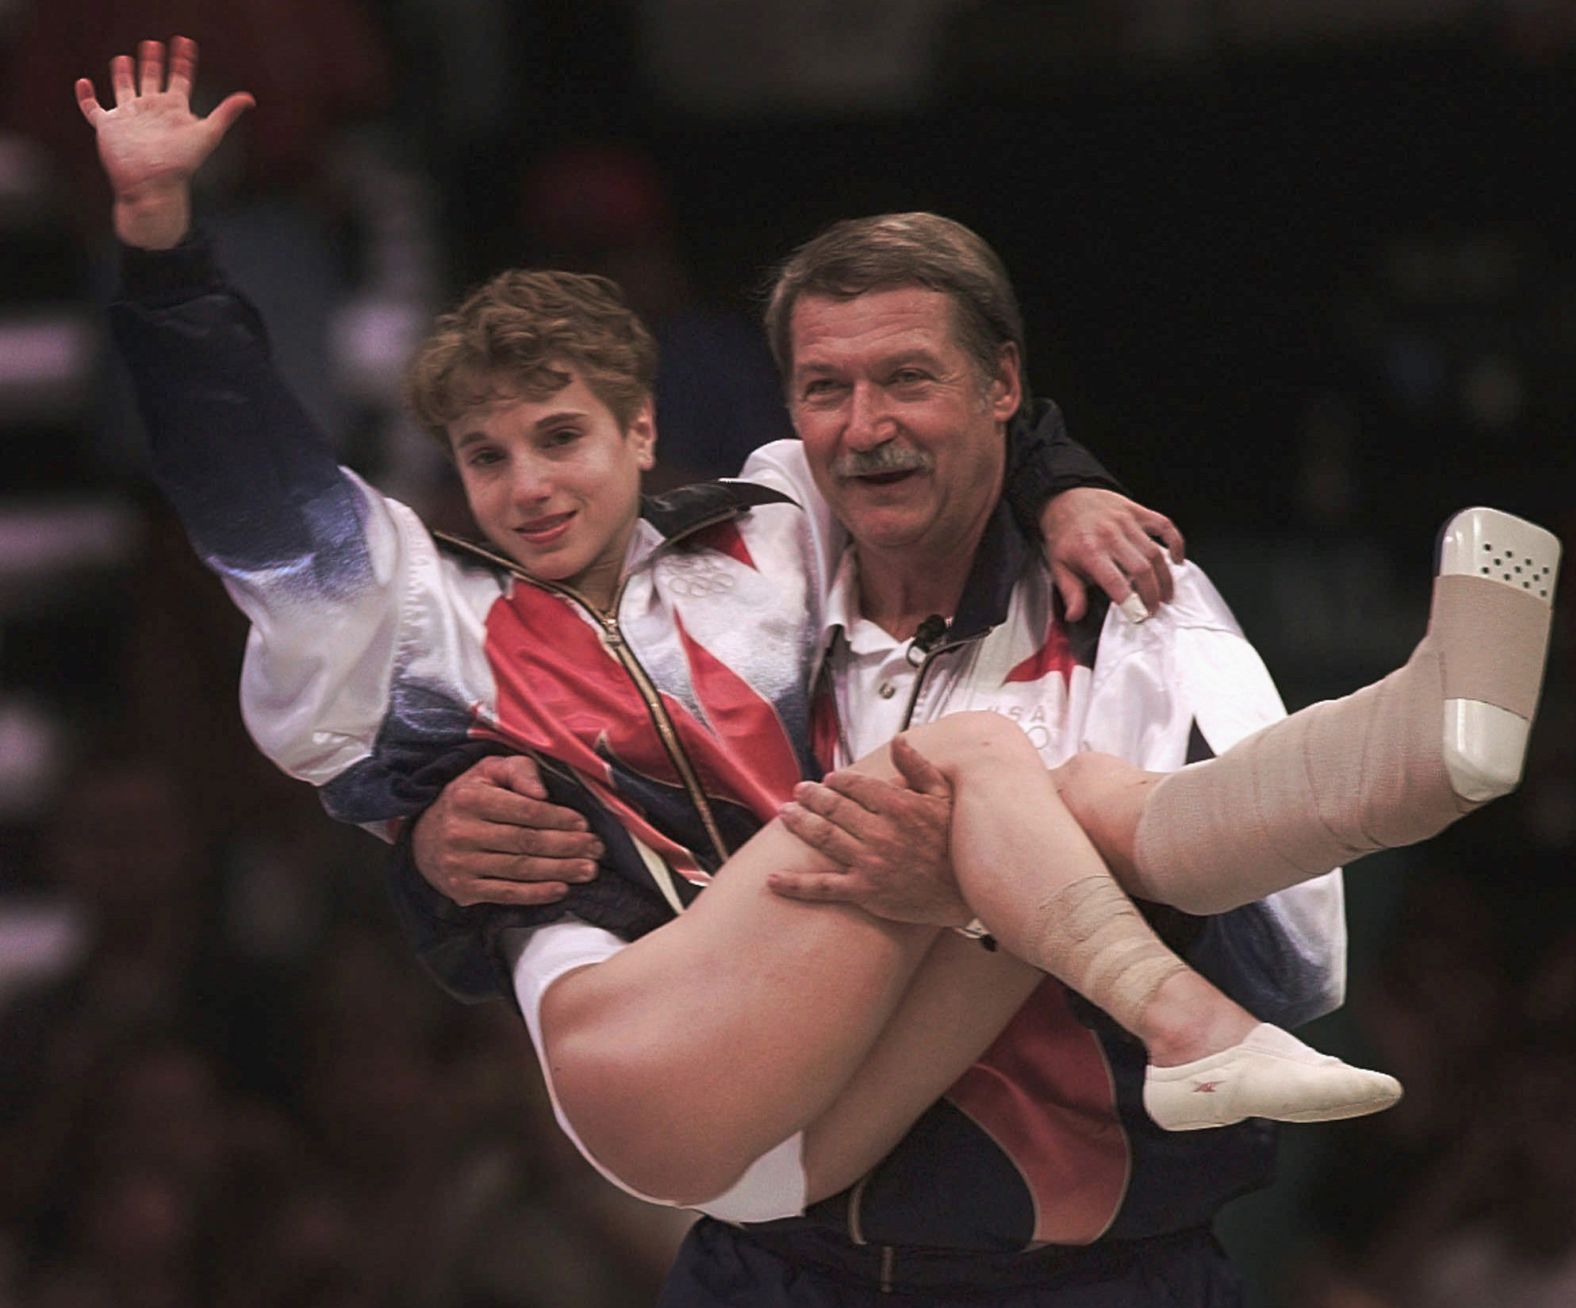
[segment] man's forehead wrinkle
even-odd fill
[[[958,349],[949,316],[939,312],[937,304],[903,305],[888,303],[865,307],[858,313],[838,314],[836,308],[859,305],[861,300],[830,302],[822,300],[821,305],[834,306],[827,311],[812,306],[804,318],[796,316],[792,336],[795,374],[839,371],[852,364],[888,364],[917,358],[939,363],[950,350]]]

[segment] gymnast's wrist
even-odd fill
[[[191,224],[191,194],[189,184],[181,183],[144,187],[115,196],[113,214],[116,236],[124,245],[143,250],[166,250],[178,245],[185,236]]]

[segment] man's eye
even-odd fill
[[[917,368],[904,368],[896,371],[891,379],[894,385],[913,385],[928,380],[928,374]]]
[[[571,428],[553,429],[543,436],[543,444],[550,448],[567,446],[579,439],[582,434],[579,429]]]
[[[801,398],[808,400],[824,399],[834,394],[838,390],[838,385],[832,378],[817,378],[806,382],[801,390]]]
[[[497,450],[480,449],[475,451],[468,457],[467,462],[469,466],[481,468],[493,465],[501,461],[502,456]]]

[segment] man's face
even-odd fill
[[[572,365],[558,361],[552,365],[570,374],[570,383],[544,399],[532,399],[504,391],[502,398],[467,412],[448,426],[449,439],[472,513],[486,538],[533,576],[571,586],[599,605],[607,605],[615,591],[638,510],[641,473],[653,465],[655,436],[650,401],[645,402],[625,431]]]
[[[790,409],[818,488],[864,552],[901,551],[907,559],[942,558],[973,546],[1000,493],[1005,463],[1004,424],[1017,408],[1021,395],[1016,350],[1005,347],[994,377],[986,378],[956,338],[953,304],[945,294],[916,286],[865,293],[847,301],[809,294],[795,304],[790,322]]]

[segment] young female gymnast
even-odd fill
[[[1104,837],[1144,894],[1183,905],[1233,903],[1324,870],[1366,847],[1424,838],[1479,798],[1438,736],[1446,714],[1468,756],[1511,717],[1523,726],[1537,693],[1548,605],[1441,580],[1431,633],[1407,667],[1368,692],[1302,713],[1219,759],[1155,784],[1095,763],[1067,775],[1068,804],[1020,730],[994,714],[960,714],[912,731],[905,742],[946,776],[954,795],[951,858],[964,898],[1006,949],[991,955],[946,932],[773,896],[768,875],[824,872],[830,865],[769,818],[795,781],[802,756],[761,737],[761,718],[685,715],[683,677],[735,657],[783,721],[806,721],[805,637],[818,598],[798,511],[773,496],[731,491],[697,519],[640,515],[639,475],[653,460],[650,339],[607,282],[558,273],[504,273],[443,319],[425,351],[429,390],[489,551],[443,556],[411,513],[339,468],[271,372],[259,324],[188,237],[190,177],[248,102],[233,95],[205,120],[189,113],[195,44],[175,39],[167,86],[158,42],[111,63],[116,109],[104,111],[85,80],[77,91],[116,194],[116,228],[127,246],[172,253],[127,263],[134,295],[117,309],[116,332],[138,384],[160,481],[201,553],[254,623],[242,696],[258,744],[288,771],[319,786],[337,815],[368,822],[404,817],[399,779],[434,753],[481,733],[530,751],[574,780],[588,804],[615,815],[654,882],[671,886],[671,868],[704,879],[693,847],[754,829],[683,913],[596,964],[563,959],[538,998],[541,1061],[566,1124],[605,1173],[638,1193],[738,1217],[836,1192],[868,1169],[992,1040],[1047,971],[1107,1011],[1149,1050],[1145,1103],[1160,1125],[1183,1130],[1256,1116],[1311,1121],[1377,1110],[1400,1094],[1393,1079],[1322,1057],[1246,1012],[1171,953],[1132,907],[1072,814],[1118,805]],[[1472,660],[1462,633],[1490,611],[1513,661]],[[650,782],[670,764],[704,780],[674,797]],[[856,765],[878,776],[896,776],[885,749]],[[728,584],[697,592],[694,560]],[[1353,773],[1345,741],[1361,739],[1364,765]],[[1529,534],[1527,548],[1553,564],[1548,541]]]

